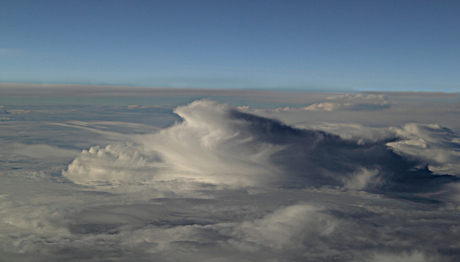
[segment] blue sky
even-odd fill
[[[100,84],[164,87],[247,88],[294,89],[321,91],[353,91],[370,90],[393,91],[398,90],[459,92],[460,85],[460,1],[283,1],[87,1],[83,0],[49,1],[1,0],[0,5],[0,82]]]

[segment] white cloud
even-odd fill
[[[2,162],[0,190],[0,256],[7,261],[99,261],[103,260],[126,261],[332,261],[349,262],[420,261],[427,262],[456,261],[459,250],[458,201],[458,179],[454,176],[437,176],[424,169],[423,163],[428,159],[430,168],[454,164],[459,137],[455,132],[436,125],[409,124],[401,127],[371,127],[356,124],[316,122],[300,123],[294,128],[277,121],[241,112],[227,105],[205,100],[201,100],[174,110],[183,120],[159,131],[146,126],[133,124],[128,128],[144,130],[130,133],[121,122],[87,121],[60,122],[66,125],[45,125],[48,129],[78,127],[84,141],[89,131],[98,133],[100,146],[90,145],[69,164],[62,148],[43,144],[16,144],[13,155],[13,144],[0,140],[3,150],[0,155]],[[21,161],[38,170],[7,168]],[[49,171],[51,166],[65,166],[64,177]],[[446,155],[430,153],[430,149],[444,150]],[[34,141],[47,141],[35,133]],[[78,138],[67,135],[70,144]],[[143,134],[150,129],[154,134]]]
[[[310,104],[310,105],[302,107],[281,107],[274,109],[251,109],[247,106],[242,106],[238,108],[249,112],[253,112],[262,113],[267,112],[271,113],[276,112],[281,112],[316,111],[323,111],[328,112],[342,110],[378,110],[382,109],[389,108],[391,104],[389,101],[387,96],[383,94],[347,94],[343,95],[337,95],[329,96],[325,99],[333,101],[324,101]]]
[[[79,157],[73,161],[63,175],[76,183],[87,185],[116,186],[122,183],[145,183],[151,181],[153,176],[153,172],[156,168],[155,163],[159,163],[159,157],[154,155],[147,155],[142,153],[141,149],[131,144],[117,144],[113,145],[109,145],[105,148],[101,148],[96,146],[82,152]]]
[[[331,111],[344,108],[345,107],[350,107],[353,105],[349,103],[345,104],[333,103],[328,102],[324,102],[322,103],[316,103],[306,107],[301,108],[302,110],[306,110],[319,111],[317,110]]]
[[[375,128],[361,128],[355,125],[323,125],[318,127],[333,130],[348,140],[316,130],[296,129],[275,121],[239,112],[225,104],[200,99],[186,106],[179,107],[173,111],[181,117],[183,121],[154,134],[130,136],[131,142],[113,144],[103,148],[96,146],[82,152],[63,173],[65,177],[78,184],[109,188],[116,187],[125,188],[119,190],[138,191],[138,186],[155,188],[163,192],[184,192],[184,187],[174,189],[178,184],[185,185],[192,191],[202,187],[207,184],[233,188],[248,187],[298,187],[332,185],[361,190],[375,190],[383,186],[387,190],[396,190],[399,186],[385,187],[386,180],[390,181],[395,172],[400,174],[399,183],[406,184],[414,176],[425,176],[423,168],[419,171],[410,171],[417,166],[400,157],[396,159],[389,147],[403,155],[415,156],[410,149],[416,145],[419,160],[433,159],[433,168],[448,167],[457,152],[445,151],[445,144],[439,146],[443,151],[420,151],[420,135],[431,136],[437,132],[436,139],[445,139],[449,132],[439,127],[428,130],[426,134],[418,131],[418,126],[406,125],[404,129],[392,128],[384,130]],[[371,154],[379,154],[379,158],[373,158]],[[387,142],[393,141],[398,137],[404,138],[395,142]],[[345,126],[345,131],[339,128]]]
[[[300,204],[276,210],[275,212],[255,221],[247,221],[236,227],[233,234],[250,244],[264,245],[271,248],[280,249],[284,248],[291,249],[295,249],[305,241],[311,241],[315,234],[326,235],[333,231],[335,226],[333,219],[317,213],[318,209],[312,206]]]
[[[445,174],[460,175],[460,143],[458,142],[459,136],[447,128],[434,124],[426,125],[411,123],[409,123],[400,128],[398,127],[391,127],[390,130],[394,131],[396,135],[403,138],[399,141],[394,142],[387,144],[397,152],[423,162],[429,165],[428,168],[432,171],[439,174]]]
[[[270,155],[280,150],[280,146],[253,140],[258,139],[244,129],[252,123],[243,120],[230,117],[230,108],[226,105],[208,101],[198,101],[186,106],[177,108],[175,112],[183,118],[182,122],[154,134],[146,135],[140,135],[132,137],[134,143],[110,145],[105,148],[93,147],[89,151],[84,150],[80,156],[70,165],[63,175],[76,183],[87,185],[101,185],[118,186],[124,184],[152,184],[159,181],[166,181],[189,180],[202,183],[222,184],[229,186],[254,186],[272,182],[278,172],[276,167],[268,162]]]
[[[342,100],[340,99],[349,100],[368,100],[383,101],[387,101],[388,99],[387,95],[383,94],[364,94],[360,93],[358,94],[344,94],[328,96],[327,99],[330,100]]]
[[[345,188],[359,190],[365,189],[369,184],[373,184],[374,185],[380,183],[379,178],[376,176],[378,175],[380,171],[378,170],[368,170],[364,168],[356,172],[355,172],[351,178],[347,179],[345,179]]]

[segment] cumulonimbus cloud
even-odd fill
[[[182,120],[160,131],[140,126],[132,127],[157,133],[135,132],[123,135],[107,130],[123,124],[109,125],[101,121],[88,126],[85,122],[66,123],[66,127],[79,127],[111,137],[109,146],[94,146],[80,153],[60,176],[47,171],[15,170],[3,172],[0,187],[0,257],[6,261],[102,261],[325,261],[357,262],[372,261],[417,261],[432,262],[457,261],[460,227],[458,221],[460,198],[456,162],[458,135],[448,129],[435,125],[408,124],[401,127],[366,127],[355,124],[331,123],[307,123],[302,127],[296,128],[275,120],[256,116],[213,101],[200,100],[174,110]],[[61,164],[68,159],[57,147],[27,146],[21,144],[10,152],[36,160],[47,161],[61,153]],[[50,152],[37,159],[39,150]]]
[[[249,122],[232,116],[232,109],[227,105],[209,101],[198,101],[186,106],[176,108],[175,113],[182,117],[183,121],[155,134],[134,136],[130,143],[110,145],[105,148],[95,147],[83,152],[64,172],[64,176],[77,183],[87,185],[106,185],[115,186],[140,183],[145,184],[161,181],[185,180],[203,183],[222,184],[229,186],[253,186],[267,183],[276,178],[277,168],[269,162],[269,158],[274,152],[278,151],[283,147],[264,141],[257,141],[257,137],[248,130]]]
[[[163,183],[182,182],[190,185],[207,184],[233,188],[238,187],[266,187],[301,188],[333,186],[376,192],[398,193],[407,192],[419,193],[437,190],[445,184],[456,181],[458,177],[446,175],[435,175],[418,159],[406,159],[404,155],[393,150],[403,143],[401,132],[392,132],[377,139],[362,141],[349,140],[323,131],[293,128],[277,121],[241,112],[227,105],[207,100],[200,100],[185,106],[178,107],[174,112],[182,118],[181,122],[154,134],[133,136],[132,141],[122,144],[116,144],[101,148],[97,146],[85,151],[71,163],[63,175],[75,183],[92,186],[122,187],[128,185],[154,186]]]

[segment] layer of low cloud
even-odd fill
[[[460,233],[459,212],[458,134],[440,125],[411,124],[389,127],[367,127],[356,124],[312,123],[293,127],[278,121],[240,111],[227,105],[207,100],[200,100],[174,110],[182,120],[169,127],[150,134],[117,134],[106,130],[108,126],[119,126],[119,123],[99,123],[69,122],[66,126],[99,133],[119,141],[104,145],[95,145],[84,150],[70,162],[60,175],[24,170],[4,171],[0,187],[0,231],[0,255],[9,261],[263,261],[455,261],[460,250],[456,243]],[[44,159],[75,152],[51,146],[17,144],[12,153],[36,159]],[[42,156],[36,150],[45,152]]]

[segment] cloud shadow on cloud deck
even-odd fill
[[[271,161],[282,168],[286,176],[279,185],[284,188],[299,188],[329,186],[337,186],[341,187],[361,170],[377,170],[375,178],[361,189],[374,193],[381,193],[393,197],[425,202],[437,202],[416,195],[439,191],[446,184],[459,181],[458,177],[450,175],[436,175],[426,168],[418,168],[426,164],[407,159],[388,148],[387,143],[397,141],[397,137],[391,137],[375,142],[360,144],[355,141],[345,140],[338,136],[321,131],[300,129],[294,128],[277,121],[245,113],[235,110],[231,110],[230,117],[243,120],[247,123],[247,132],[250,132],[257,141],[284,146],[282,150],[271,156]]]

